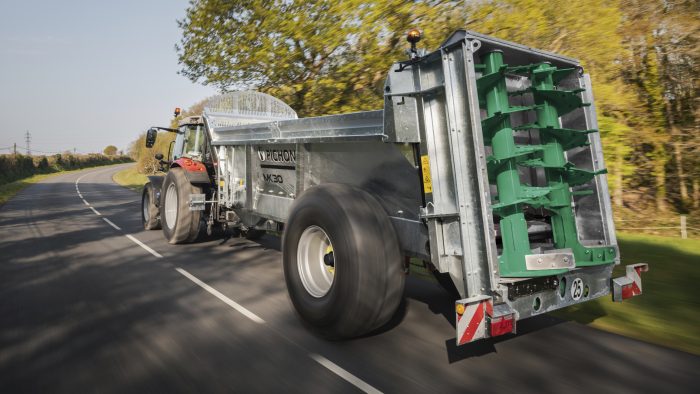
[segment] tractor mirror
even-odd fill
[[[156,139],[157,133],[157,129],[153,128],[151,128],[147,131],[146,135],[146,139],[145,144],[147,148],[150,148],[154,146]]]

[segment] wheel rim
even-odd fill
[[[333,247],[327,234],[319,226],[309,226],[302,234],[298,242],[297,255],[297,263],[300,276],[303,286],[309,294],[316,298],[320,298],[326,295],[330,289],[333,283],[335,274],[335,263],[333,260]],[[333,266],[327,264],[330,255]]]
[[[165,201],[165,212],[166,224],[168,228],[173,229],[175,225],[177,219],[178,203],[178,199],[176,187],[174,183],[170,184],[166,192]]]
[[[143,219],[146,223],[149,219],[149,211],[150,199],[149,194],[147,191],[144,195],[142,207]]]

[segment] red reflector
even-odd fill
[[[622,286],[622,300],[630,298],[634,296],[633,284],[629,284]]]
[[[495,318],[491,320],[491,327],[490,333],[492,337],[512,333],[513,329],[514,320],[512,315]]]

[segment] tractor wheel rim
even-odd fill
[[[177,192],[175,184],[170,184],[166,192],[165,201],[165,211],[166,225],[171,229],[175,228],[175,223],[177,219],[178,203],[178,199]]]
[[[328,236],[323,229],[315,225],[309,227],[304,230],[298,242],[297,255],[297,261],[298,269],[303,286],[310,295],[316,298],[320,298],[326,295],[329,291],[333,283],[335,275],[335,267],[331,267],[324,262],[324,257],[333,252],[333,247]]]

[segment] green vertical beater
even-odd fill
[[[588,143],[587,134],[597,130],[576,130],[561,128],[558,117],[584,105],[579,96],[580,90],[558,90],[556,84],[574,69],[558,69],[548,64],[540,64],[512,67],[503,64],[503,54],[499,51],[491,51],[483,57],[484,64],[478,66],[483,72],[483,76],[477,80],[480,104],[487,110],[487,118],[481,122],[485,143],[491,145],[493,154],[488,159],[490,182],[496,184],[498,201],[491,206],[500,218],[500,228],[503,246],[499,261],[501,277],[514,277],[548,276],[567,272],[567,269],[527,270],[524,256],[532,254],[523,209],[525,205],[544,208],[550,211],[554,245],[556,249],[571,248],[578,266],[608,264],[614,261],[614,249],[607,247],[589,248],[582,246],[578,240],[575,219],[572,209],[572,194],[570,187],[586,183],[599,173],[578,169],[566,160],[565,151]],[[517,166],[544,168],[547,186],[535,187],[521,183]],[[528,74],[532,83],[530,88],[523,91],[509,93],[506,88],[505,77],[506,72]],[[535,129],[539,131],[541,145],[516,145],[513,130]],[[510,113],[533,110],[537,114],[537,122],[512,128],[510,120]],[[534,106],[510,106],[509,95],[532,93],[534,100]]]

